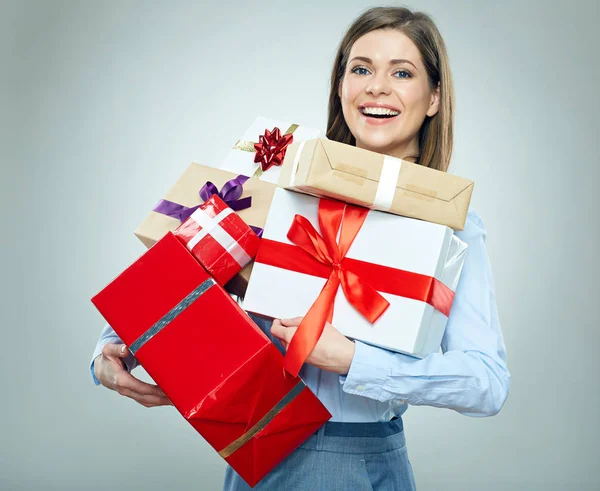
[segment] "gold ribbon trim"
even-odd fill
[[[293,134],[294,132],[299,126],[298,124],[292,124],[286,131],[284,134],[285,135],[289,134]]]
[[[237,149],[248,152],[255,152],[255,142],[250,141],[246,140],[239,140],[233,147],[233,149]],[[298,124],[291,124],[284,134],[285,135],[289,134],[293,134],[294,132],[299,126]],[[255,172],[252,177],[255,178],[259,178],[264,173],[261,167],[260,164]]]
[[[255,152],[254,143],[255,142],[244,140],[239,140],[234,146],[233,148],[249,152]]]
[[[261,177],[264,172],[262,169],[262,168],[259,164],[259,166],[254,173],[252,177],[258,179]]]
[[[306,386],[304,382],[300,380],[272,409],[251,428],[229,445],[218,453],[220,456],[225,459],[229,457],[268,425],[273,419],[277,415],[299,395]]]

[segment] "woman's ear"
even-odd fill
[[[430,100],[430,104],[426,114],[431,117],[438,113],[439,109],[440,101],[440,83],[438,82],[436,89],[432,92]]]

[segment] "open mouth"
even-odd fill
[[[378,107],[360,107],[359,110],[364,116],[370,117],[378,119],[387,119],[392,118],[400,114],[399,112],[391,109]]]

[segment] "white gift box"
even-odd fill
[[[287,133],[292,133],[294,143],[319,137],[320,131],[290,122],[285,122],[262,117],[258,117],[233,147],[219,167],[228,171],[252,177],[257,177],[262,180],[276,184],[279,179],[280,171],[281,167],[274,165],[262,173],[255,174],[260,167],[259,163],[254,162],[256,152],[253,147],[253,143],[259,143],[259,137],[265,134],[265,130],[272,131],[278,127],[282,136]]]
[[[468,245],[455,236],[450,227],[378,211],[369,211],[361,229],[351,245],[346,257],[423,275],[434,278],[454,292],[458,283]],[[340,287],[335,298],[332,324],[346,336],[372,345],[422,358],[439,350],[448,317],[435,309],[428,302],[380,292],[390,305],[380,318],[372,325],[349,303]],[[244,301],[244,310],[271,318],[289,318],[305,315],[320,293],[327,279],[276,267],[260,262],[257,257]],[[318,229],[318,198],[278,188],[275,192],[264,230],[263,238],[282,243],[292,245],[286,236],[296,214],[304,216]]]

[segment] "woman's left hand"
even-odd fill
[[[306,360],[306,362],[321,369],[344,375],[348,373],[354,354],[355,346],[354,342],[348,339],[329,323],[326,323],[321,336],[315,347]],[[281,341],[286,351],[303,317],[297,317],[292,319],[274,319],[271,329],[271,333]]]

